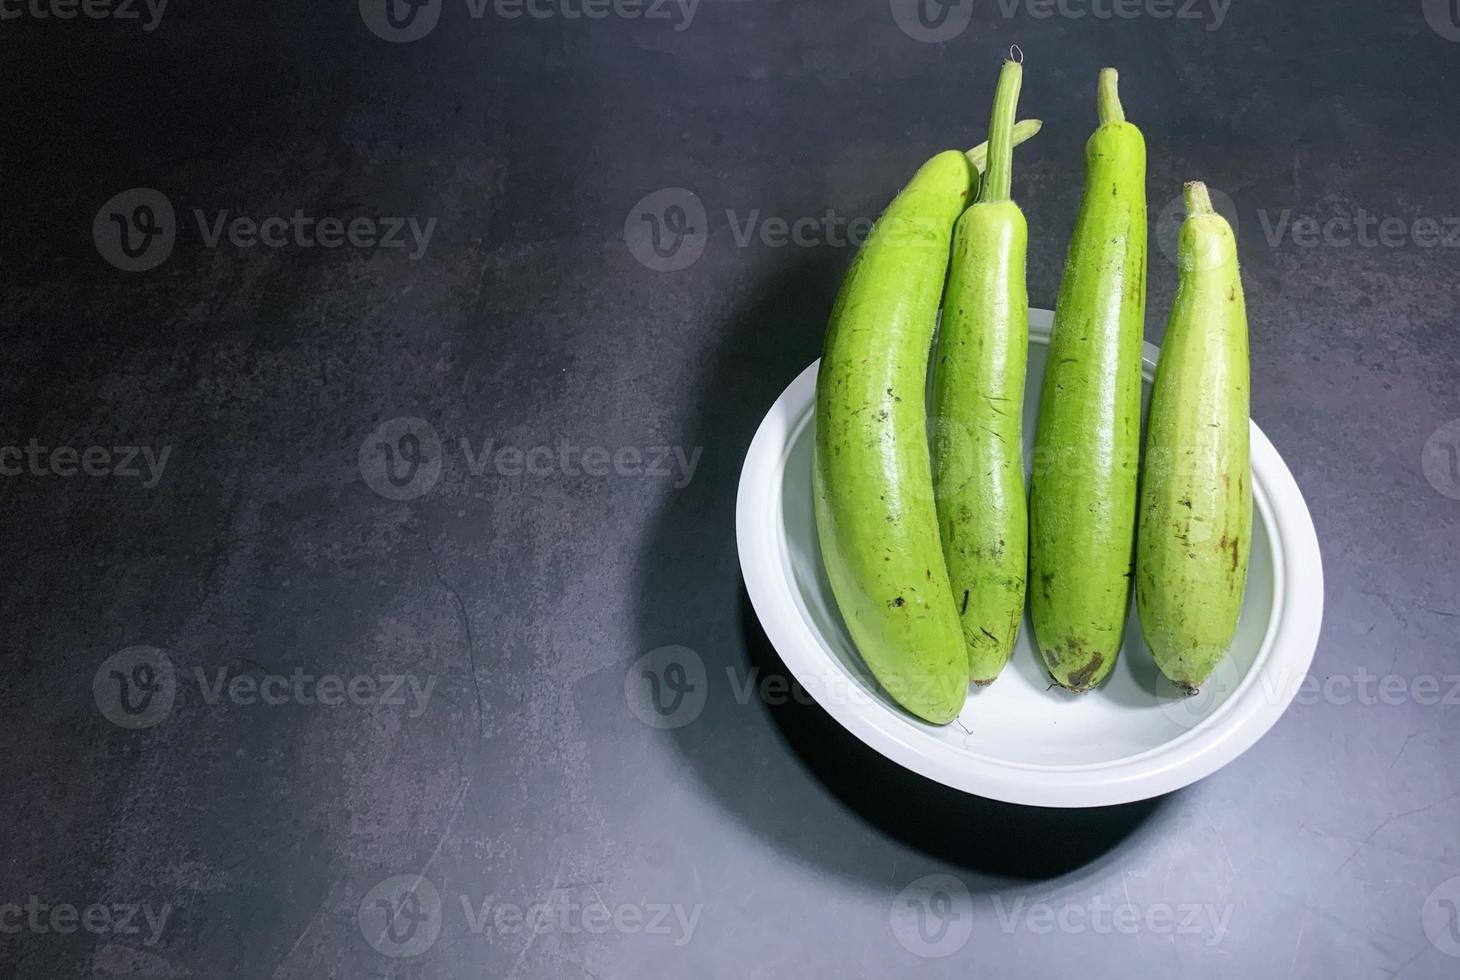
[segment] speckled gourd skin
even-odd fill
[[[1251,546],[1250,383],[1248,327],[1234,234],[1226,221],[1212,210],[1203,187],[1181,230],[1179,242],[1179,283],[1161,354],[1150,408],[1137,545],[1137,603],[1143,636],[1161,670],[1176,685],[1193,693],[1209,678],[1234,638],[1244,597]]]
[[[1028,304],[1026,278],[1027,222],[1010,195],[1012,148],[1009,139],[1020,87],[1021,64],[1010,61],[1002,70],[990,126],[989,168],[980,197],[958,220],[938,342],[934,387],[934,466],[938,514],[945,561],[959,610],[971,681],[983,687],[994,682],[1009,661],[1021,626],[1026,594],[1028,528],[1022,426],[1028,342]]]
[[[1111,673],[1119,655],[1129,612],[1137,504],[1141,377],[1147,253],[1144,139],[1138,129],[1126,121],[1114,102],[1119,121],[1104,121],[1087,143],[1083,198],[1058,299],[1041,398],[1031,479],[1029,592],[1032,625],[1045,666],[1058,684],[1077,693],[1093,689]],[[1108,120],[1108,100],[1115,99],[1113,71],[1102,72],[1102,120]]]
[[[907,710],[937,725],[956,718],[967,696],[967,664],[958,614],[940,547],[926,422],[927,368],[955,222],[973,194],[976,172],[964,153],[949,151],[930,159],[889,206],[853,263],[835,305],[818,374],[813,492],[821,552],[837,603],[854,641],[878,682]]]
[[[938,507],[945,559],[959,609],[971,680],[980,685],[992,684],[1009,661],[1021,626],[1026,594],[1028,523],[1023,457],[1022,419],[1028,339],[1028,307],[1025,280],[1026,222],[1015,203],[1007,202],[972,208],[959,223],[955,239],[954,260],[940,336],[935,385],[937,413],[935,456],[939,496]]]

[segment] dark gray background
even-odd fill
[[[1110,6],[1069,0],[1063,13],[981,0],[967,29],[940,44],[901,31],[886,0],[703,0],[690,19],[647,20],[475,17],[453,0],[423,40],[393,44],[373,34],[354,5],[174,1],[153,31],[123,20],[0,19],[0,264],[4,359],[0,445],[173,447],[160,479],[23,473],[0,478],[4,639],[0,903],[169,907],[162,932],[55,933],[46,919],[0,935],[0,974],[19,977],[452,977],[1133,976],[1452,977],[1443,916],[1460,897],[1460,744],[1455,703],[1460,432],[1440,428],[1460,415],[1460,240],[1436,247],[1418,222],[1457,216],[1459,29],[1421,0],[1232,1],[1219,25],[1208,0],[1183,19],[1070,17]],[[813,358],[850,248],[738,246],[727,215],[873,217],[925,156],[981,139],[1000,56],[1016,40],[1028,57],[1022,113],[1048,122],[1018,157],[1014,189],[1030,220],[1030,301],[1051,306],[1076,208],[1097,69],[1120,66],[1128,115],[1148,134],[1152,225],[1186,178],[1203,177],[1235,202],[1252,330],[1255,417],[1293,468],[1324,544],[1327,608],[1313,688],[1252,751],[1197,786],[1148,804],[1066,814],[968,799],[891,767],[810,706],[736,697],[735,681],[784,673],[742,598],[732,518],[738,468],[756,424],[784,385]],[[207,246],[192,211],[439,219],[428,249]],[[196,676],[291,674],[406,675],[434,685],[428,704],[249,704],[212,697]],[[595,476],[538,458],[538,474],[473,473],[461,443],[702,451],[690,481],[644,473]],[[99,255],[92,220],[115,193],[154,187],[176,208],[175,249],[151,272],[121,272]],[[650,271],[624,245],[639,200],[662,187],[694,191],[709,214],[704,256],[678,273]],[[624,693],[636,659],[667,644],[691,648],[706,667],[704,711],[672,731],[642,724]],[[439,939],[414,958],[378,953],[357,920],[379,882],[421,874],[441,898]],[[445,447],[440,479],[409,500],[377,495],[361,475],[375,427],[403,416],[425,420]],[[176,670],[176,702],[157,724],[133,731],[108,721],[105,660],[137,644],[161,648]],[[545,932],[473,927],[461,898],[648,910],[600,935],[558,911]],[[972,936],[947,959],[920,958],[901,917],[937,873],[958,877],[972,898],[943,924]],[[1283,215],[1358,218],[1361,212],[1402,222],[1387,245],[1277,231]],[[1089,914],[1125,902],[1139,912],[1215,909],[1225,930],[1103,929]],[[1153,246],[1147,338],[1159,342],[1175,281],[1174,266]],[[695,916],[693,931],[645,929],[660,904]],[[1050,927],[1021,913],[1041,902],[1064,918]]]

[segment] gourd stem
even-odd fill
[[[1186,212],[1188,216],[1214,213],[1214,210],[1207,187],[1202,181],[1193,181],[1185,184],[1183,193]]]
[[[1100,71],[1097,97],[1100,125],[1125,122],[1125,116],[1118,92],[1118,71],[1113,68],[1105,68]]]
[[[989,129],[988,167],[982,187],[980,203],[1009,201],[1011,195],[1012,177],[1013,137],[1018,99],[1022,81],[1022,63],[1006,59],[1001,70],[994,100]]]
[[[1042,129],[1042,120],[1036,119],[1021,120],[1014,126],[1012,142],[1016,146],[1020,145],[1030,139]],[[967,151],[966,155],[980,174],[986,171],[989,152],[989,142],[984,142]]]

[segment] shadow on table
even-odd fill
[[[995,876],[1038,881],[1057,877],[1098,861],[1134,832],[1162,803],[1161,799],[1105,808],[1063,809],[1011,805],[962,793],[911,772],[864,745],[819,706],[791,699],[764,708],[806,767],[838,801],[892,839],[948,863]],[[742,587],[742,624],[749,663],[763,676],[790,676],[765,634]]]
[[[824,326],[848,256],[804,249],[752,292],[754,298],[719,329],[723,342],[701,372],[688,444],[706,446],[700,474],[688,487],[668,497],[646,541],[639,584],[638,654],[669,643],[691,646],[705,663],[709,698],[695,722],[666,733],[717,801],[760,836],[797,860],[886,887],[890,868],[909,865],[898,844],[925,854],[931,865],[906,877],[938,870],[936,862],[1006,879],[1047,880],[1109,858],[1162,805],[1161,800],[1085,811],[1018,807],[960,793],[904,769],[862,744],[813,702],[758,696],[768,678],[790,675],[766,637],[741,585],[735,542],[734,511],[740,465],[759,421],[781,391],[819,352]]]

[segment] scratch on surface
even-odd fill
[[[1301,947],[1301,943],[1305,929],[1305,925],[1300,927],[1297,936],[1288,974],[1290,978],[1296,975],[1298,956]]]
[[[562,962],[569,964],[582,972],[583,975],[591,980],[598,980],[598,977],[593,973],[581,962],[572,958],[557,950],[548,949],[548,952]]]
[[[421,873],[422,877],[427,873],[441,851],[445,841],[463,809],[467,791],[472,781],[472,776],[468,773],[463,778],[461,786],[458,792],[454,810],[424,867]]]
[[[593,879],[581,881],[567,882],[558,885],[559,889],[567,893],[580,888],[590,888],[605,882],[600,879]]]
[[[318,919],[318,912],[317,912],[306,925],[285,955],[281,959],[278,966],[273,973],[273,977],[279,977],[285,966],[299,947],[306,935],[312,930],[313,926]]]
[[[1176,814],[1176,827],[1174,837],[1168,848],[1168,863],[1163,880],[1163,888],[1169,885],[1170,877],[1173,869],[1176,856],[1176,844],[1181,841],[1182,824],[1189,805],[1185,800]]]
[[[1397,978],[1416,960],[1426,951],[1423,947],[1417,951],[1395,970],[1389,976]]]
[[[483,700],[478,675],[474,636],[469,616],[464,602],[458,590],[443,576],[435,551],[428,548],[433,570],[438,581],[449,593],[455,601],[465,629],[467,644],[467,649],[472,681],[476,697],[479,738],[485,739]]]
[[[1411,740],[1419,733],[1416,731],[1410,733],[1405,739],[1397,753],[1387,769],[1392,770],[1404,753]]]
[[[1131,902],[1126,881],[1128,875],[1121,873],[1121,886],[1126,902],[1127,908],[1134,908],[1134,903]],[[1138,929],[1135,932],[1137,942],[1138,950],[1143,948],[1141,937],[1142,930]]]
[[[602,898],[597,887],[598,882],[593,883],[589,883],[588,886],[593,892],[600,907],[607,911],[608,907]]]
[[[254,659],[247,657],[240,657],[239,662],[256,668],[265,674],[280,675],[286,673],[279,669],[268,666]]]
[[[1460,795],[1460,790],[1441,799],[1427,805],[1392,815],[1384,820],[1377,826],[1358,844],[1353,852],[1335,871],[1335,875],[1350,863],[1365,846],[1373,841],[1374,837],[1386,827],[1398,820],[1425,812],[1446,803]]]
[[[1230,856],[1225,840],[1225,838],[1220,829],[1211,818],[1207,812],[1203,810],[1203,814],[1206,818],[1208,824],[1212,829],[1216,836],[1230,870],[1235,874],[1237,869]]]
[[[538,934],[538,930],[532,928],[529,932],[528,939],[507,973],[508,978],[515,975],[517,970],[532,947]],[[544,900],[550,899],[558,890],[562,871],[566,860],[565,856],[560,861]]]
[[[1408,628],[1407,619],[1403,616],[1396,604],[1400,597],[1390,593],[1366,590],[1361,590],[1360,594],[1367,595],[1380,599],[1400,626]]]
[[[686,848],[680,848],[688,859],[689,868],[694,881],[697,896],[703,904],[704,899],[704,895],[701,878],[698,872],[697,864],[694,862],[692,853]],[[682,839],[680,842],[682,846]]]

